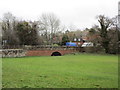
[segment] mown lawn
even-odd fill
[[[79,55],[74,55],[56,56],[49,56],[33,57],[13,58],[4,58],[2,59],[3,65],[3,88],[117,88],[118,86],[118,57],[114,55],[101,55],[83,54],[77,54]]]

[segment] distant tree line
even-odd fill
[[[10,13],[5,13],[3,17],[1,22],[2,32],[2,43],[5,45],[36,45],[49,44],[53,44],[55,40],[54,39],[59,37],[60,32],[59,33],[60,27],[60,20],[53,14],[43,14],[40,18],[40,20],[32,22],[33,21],[19,20]],[[59,34],[57,34],[58,32]]]
[[[105,15],[99,15],[97,18],[99,25],[95,25],[91,28],[87,28],[84,30],[76,29],[78,30],[69,30],[69,28],[64,28],[61,24],[60,20],[59,19],[56,15],[52,13],[47,14],[42,14],[38,20],[36,21],[19,20],[19,19],[14,16],[9,12],[4,14],[2,19],[0,21],[0,25],[2,34],[1,39],[2,37],[2,44],[3,46],[8,45],[55,45],[53,44],[60,45],[65,45],[66,42],[74,41],[74,39],[79,40],[77,39],[81,40],[85,38],[87,42],[92,42],[94,45],[96,51],[101,47],[104,49],[105,53],[118,53],[119,51],[118,49],[120,41],[120,31],[117,26],[117,17],[113,18],[109,18],[104,16]]]

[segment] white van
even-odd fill
[[[81,47],[93,47],[93,43],[91,42],[87,42],[83,43]]]

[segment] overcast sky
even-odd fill
[[[113,17],[118,14],[118,1],[120,1],[120,0],[0,0],[0,18],[2,17],[4,13],[9,12],[10,12],[15,16],[23,19],[30,20],[37,20],[39,16],[43,13],[53,13],[57,15],[60,19],[64,25],[74,27],[81,29],[83,29],[87,27],[89,28],[93,26],[92,25],[96,24],[97,21],[95,17],[98,15],[103,14],[109,17]]]

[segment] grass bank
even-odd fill
[[[12,58],[3,58],[3,88],[117,88],[118,86],[118,57],[114,55],[102,55],[84,54],[79,54],[75,55],[69,55],[53,57],[51,56],[32,57]]]

